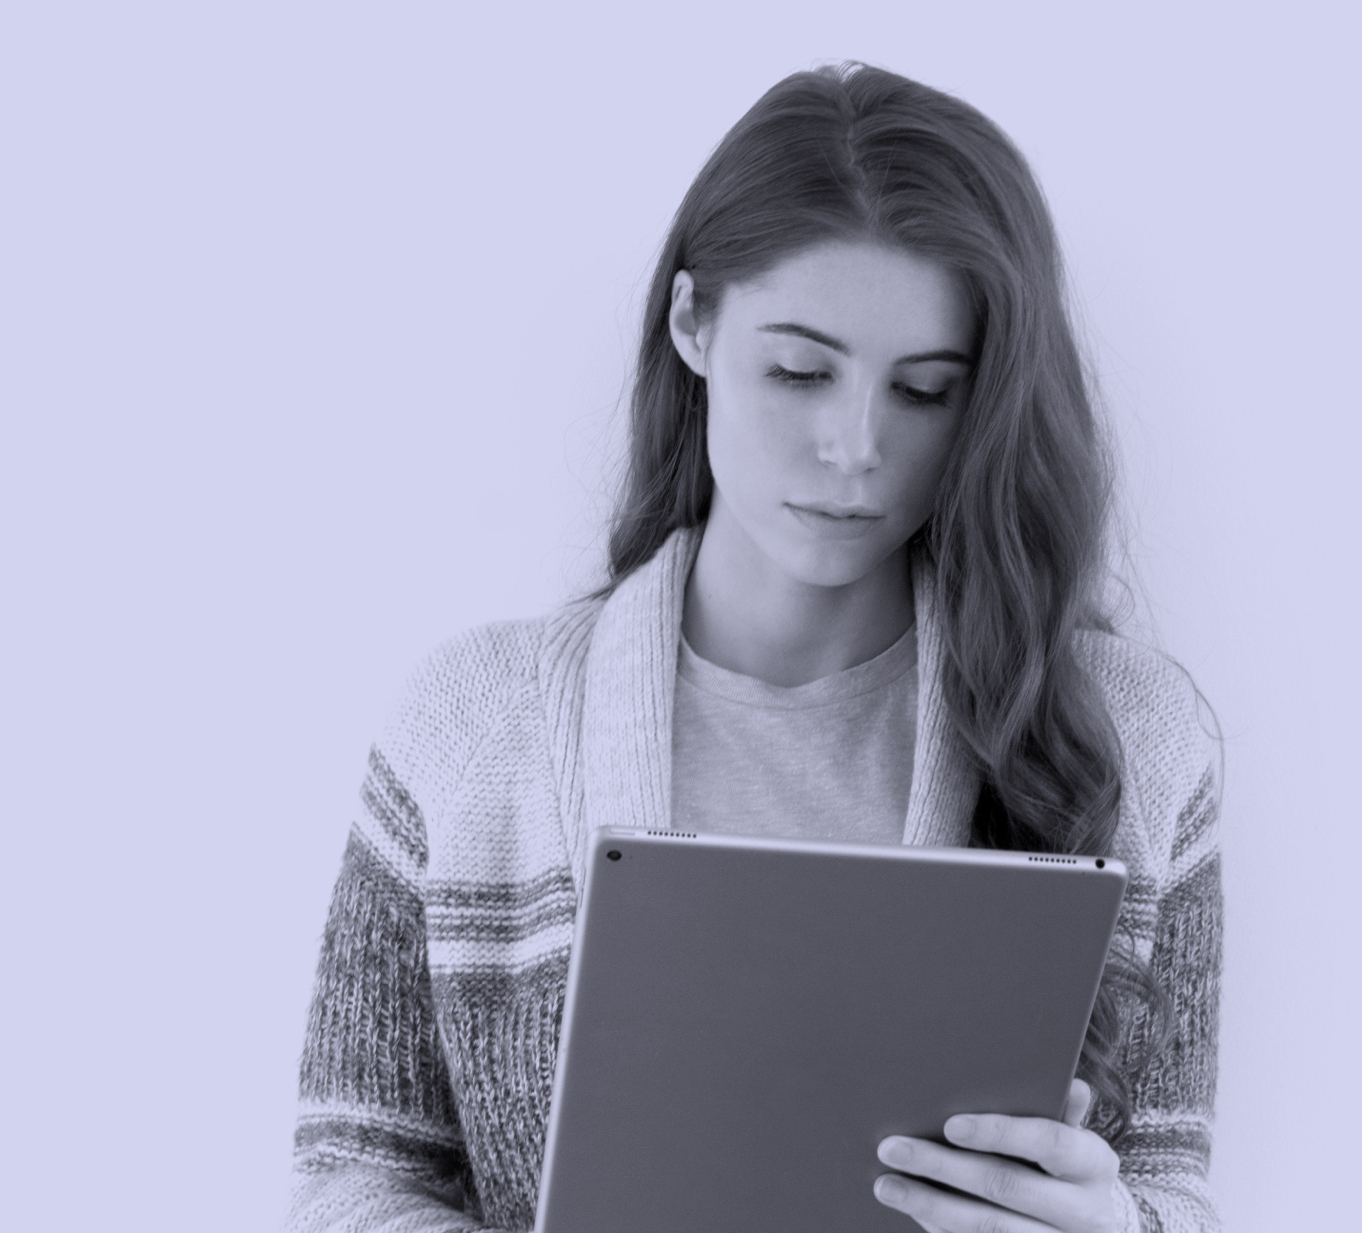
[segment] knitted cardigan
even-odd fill
[[[684,588],[699,537],[680,531],[605,600],[578,601],[543,619],[480,627],[445,645],[420,670],[374,749],[327,920],[302,1061],[290,1229],[405,1232],[533,1228],[574,918],[583,884],[588,829],[606,824],[665,829],[669,823],[672,709]],[[1122,797],[1114,850],[1131,874],[1119,926],[1171,995],[1177,1036],[1134,1085],[1133,1125],[1123,1140],[1115,1195],[1124,1230],[1198,1231],[1219,1228],[1206,1184],[1215,1078],[1221,924],[1215,760],[1187,677],[1160,657],[1116,636],[1084,634],[1080,648],[1106,702],[1123,750]],[[917,735],[904,844],[965,846],[978,793],[977,773],[946,712],[941,681],[942,648],[930,569],[914,571],[920,673]]]

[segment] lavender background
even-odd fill
[[[476,621],[540,612],[593,575],[641,290],[670,215],[711,146],[761,91],[792,69],[854,56],[960,94],[1002,123],[1034,162],[1066,244],[1082,319],[1127,461],[1125,504],[1149,619],[1217,706],[1228,737],[1224,846],[1229,917],[1215,1182],[1229,1229],[1334,1228],[1354,1206],[1357,1132],[1357,535],[1359,199],[1355,9],[1321,3],[742,3],[523,5],[257,3],[81,5],[49,0],[0,11],[0,515],[5,878],[3,1205],[22,1228],[224,1231],[275,1226],[285,1203],[295,1075],[316,948],[371,735],[410,666],[442,638]]]

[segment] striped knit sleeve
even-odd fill
[[[362,793],[361,821],[352,828],[333,895],[321,949],[300,1071],[300,1113],[295,1136],[294,1188],[287,1228],[298,1233],[350,1230],[432,1233],[483,1227],[436,1024],[426,952],[426,932],[418,882],[426,859],[421,812],[375,747]]]
[[[497,724],[520,673],[500,649],[509,636],[486,627],[470,631],[436,651],[414,675],[373,750],[329,910],[316,975],[300,1071],[300,1111],[296,1129],[292,1197],[286,1228],[293,1233],[444,1233],[486,1228],[439,1029],[430,972],[424,893],[429,861],[428,817],[439,817],[478,745]]]
[[[1133,1084],[1131,1126],[1118,1144],[1128,1228],[1147,1233],[1210,1233],[1221,1228],[1207,1183],[1217,1071],[1217,1046],[1223,919],[1220,860],[1215,833],[1218,810],[1218,764],[1213,761],[1178,811],[1168,862],[1168,869],[1157,901],[1151,968],[1171,1001],[1172,1035],[1166,1046],[1144,1067]],[[1137,1019],[1132,1028],[1131,1048],[1141,1053],[1149,1048],[1151,1029],[1148,1019]]]

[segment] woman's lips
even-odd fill
[[[865,507],[853,506],[842,507],[826,505],[797,505],[787,502],[787,507],[804,525],[826,537],[845,539],[854,539],[869,533],[883,521],[885,516]]]

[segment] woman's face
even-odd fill
[[[840,586],[857,582],[889,559],[925,523],[960,421],[962,392],[975,339],[965,297],[957,279],[932,260],[870,242],[829,242],[790,257],[753,282],[728,287],[714,316],[697,328],[691,308],[692,278],[683,270],[673,288],[672,335],[685,362],[707,381],[708,450],[715,486],[709,529],[737,535],[789,578],[813,585]]]

